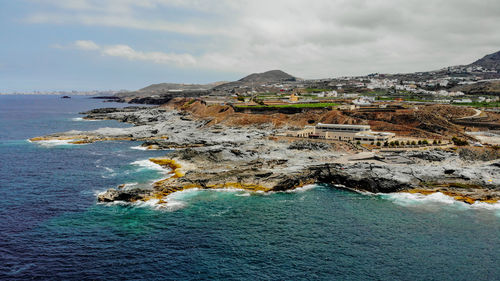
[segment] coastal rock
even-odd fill
[[[326,143],[318,142],[300,141],[296,141],[298,142],[293,142],[288,148],[288,149],[305,150],[326,150],[331,149],[331,145],[330,145]]]
[[[152,195],[152,191],[145,189],[108,189],[108,190],[98,195],[98,202],[112,202],[117,201],[134,202],[139,200],[143,200],[148,197]]]
[[[384,193],[415,190],[441,191],[473,200],[495,200],[500,197],[500,165],[489,160],[498,159],[497,154],[485,149],[463,148],[457,152],[437,149],[422,151],[372,153],[368,151],[356,154],[355,148],[345,149],[346,147],[320,140],[291,140],[277,137],[282,131],[268,125],[231,127],[215,124],[211,120],[195,118],[184,112],[162,108],[130,108],[126,109],[102,109],[87,113],[89,118],[112,119],[132,123],[136,126],[125,128],[104,128],[87,132],[74,131],[42,137],[36,140],[64,139],[89,142],[107,140],[145,140],[143,146],[159,149],[175,149],[163,157],[150,160],[171,170],[171,177],[157,182],[153,186],[131,189],[124,188],[110,189],[97,197],[100,202],[126,201],[131,202],[153,198],[160,199],[174,192],[191,188],[211,189],[224,188],[235,188],[261,192],[290,190],[310,183],[322,183],[376,193]]]
[[[418,151],[414,151],[406,153],[406,156],[409,157],[413,158],[417,158],[428,161],[439,162],[451,157],[456,156],[456,154],[454,153],[438,149],[434,149],[432,150]]]

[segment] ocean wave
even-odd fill
[[[134,146],[130,147],[131,149],[145,151],[149,150],[152,151],[162,151],[167,150],[171,151],[172,150],[176,150],[171,148],[165,149],[151,149],[147,147],[139,145],[140,146]]]
[[[157,210],[165,211],[169,211],[171,212],[185,208],[188,205],[184,202],[178,201],[167,198],[161,202],[160,203],[160,199],[152,199],[145,201],[131,203],[135,206],[138,207],[151,208]]]
[[[160,171],[165,173],[169,173],[171,169],[165,168],[157,164],[152,162],[148,159],[144,160],[140,160],[132,162],[131,165],[138,166],[143,170],[147,169],[152,170]]]
[[[141,150],[145,151],[149,149],[148,148],[143,146],[139,146],[141,145],[137,146],[134,146],[129,148],[136,150]]]
[[[76,141],[75,139],[70,139],[68,140],[45,140],[33,142],[38,144],[41,146],[47,147],[64,146],[70,146],[81,145],[83,144],[78,144],[70,143]]]
[[[457,201],[453,198],[442,193],[438,192],[428,195],[417,193],[408,193],[403,192],[399,193],[377,194],[381,197],[389,200],[399,205],[404,206],[412,206],[425,204],[432,203],[437,203],[449,205],[455,204],[457,203],[466,205],[465,203]]]
[[[416,193],[410,193],[400,192],[402,193],[376,194],[376,195],[389,200],[398,205],[407,207],[430,206],[428,205],[443,206],[452,206],[457,207],[461,209],[474,209],[493,210],[497,211],[497,214],[500,215],[500,202],[494,203],[476,202],[472,204],[469,204],[456,200],[452,197],[439,192],[427,195]]]
[[[75,118],[71,118],[72,121],[78,121],[76,122],[83,121],[88,122],[103,121],[101,120],[85,119],[81,117],[77,117]]]
[[[172,212],[186,207],[188,203],[177,200],[168,196],[161,199],[151,199],[144,201],[129,202],[123,201],[105,202],[99,202],[100,205],[112,206],[116,205],[121,206],[129,206],[141,208],[147,208],[155,210]],[[95,191],[95,195],[96,197],[104,193],[106,191]]]
[[[251,193],[247,192],[239,194],[235,194],[235,196],[242,197],[247,197],[251,196]]]
[[[320,186],[316,184],[309,184],[311,185],[306,185],[301,187],[290,190],[284,191],[287,193],[300,193],[308,191],[316,188]]]

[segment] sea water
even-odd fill
[[[100,107],[125,106],[82,97],[62,99],[56,96],[0,96],[0,279],[9,280],[32,279],[59,280],[289,280],[498,280],[500,276],[500,215],[498,205],[470,206],[439,194],[428,197],[405,194],[361,194],[339,190],[326,185],[314,185],[292,192],[264,194],[235,190],[216,191],[188,190],[170,195],[162,208],[153,202],[130,204],[97,204],[95,195],[125,182],[130,189],[135,185],[146,185],[165,176],[166,171],[149,162],[147,158],[165,155],[166,151],[138,151],[139,142],[101,142],[83,145],[73,145],[66,142],[29,143],[28,138],[61,131],[131,126],[113,121],[84,122],[78,112]]]

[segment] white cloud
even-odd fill
[[[185,66],[192,66],[196,64],[196,59],[192,56],[188,54],[182,54],[158,52],[143,52],[134,50],[133,48],[127,45],[117,45],[101,46],[90,40],[77,40],[72,45],[73,47],[80,50],[91,51],[99,51],[100,55],[106,56],[119,57],[134,61],[147,61],[162,64],[167,64],[184,67]]]
[[[79,40],[74,43],[74,45],[78,48],[84,50],[97,50],[101,48],[97,45],[97,44],[92,41],[88,40]]]
[[[444,66],[471,62],[480,56],[500,49],[500,38],[497,30],[500,25],[500,0],[484,0],[480,2],[469,0],[408,0],[404,1],[390,0],[277,0],[273,1],[267,0],[211,0],[110,0],[106,1],[90,0],[36,0],[46,5],[47,9],[41,9],[25,18],[30,23],[75,24],[152,31],[154,38],[161,36],[166,38],[183,36],[190,54],[184,53],[144,52],[132,49],[128,44],[99,47],[100,54],[137,60],[245,73],[280,68],[302,77],[320,77],[378,72],[399,72],[435,69]],[[88,43],[80,48],[89,50],[96,47]],[[167,46],[157,45],[149,48],[160,50]],[[124,39],[120,43],[132,44]]]

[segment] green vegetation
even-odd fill
[[[236,105],[236,107],[241,108],[317,108],[332,107],[337,106],[340,104],[332,103],[306,103],[302,104],[298,103],[296,104],[292,104],[272,105],[258,105],[254,106],[250,105]]]
[[[376,99],[377,100],[391,101],[395,99],[391,97],[377,96]]]
[[[468,141],[463,139],[457,138],[459,137],[454,136],[452,139],[452,142],[457,146],[464,146],[468,145]]]
[[[453,103],[453,105],[459,105],[475,107],[500,107],[500,102],[472,102],[470,103]]]

